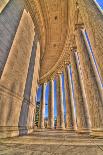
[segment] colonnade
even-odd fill
[[[56,129],[65,129],[71,131],[75,131],[79,133],[88,133],[94,136],[103,136],[103,107],[102,98],[101,93],[102,95],[102,89],[99,89],[98,85],[98,81],[96,77],[97,76],[93,66],[93,63],[90,58],[90,53],[89,53],[86,41],[84,37],[83,31],[83,27],[80,24],[76,25],[75,35],[76,39],[76,45],[75,47],[71,46],[70,49],[70,64],[65,63],[63,72],[58,72],[55,79],[56,79],[57,103],[57,118]],[[54,128],[54,83],[52,78],[50,81],[50,94],[48,106],[49,107],[48,112],[48,128]],[[46,83],[44,84],[43,85],[43,92],[41,106],[40,111],[41,115],[40,120],[39,120],[42,125],[38,126],[45,129],[44,124],[45,102],[45,89],[44,85],[48,84]],[[65,90],[66,110],[66,120],[64,120],[64,115],[63,96],[62,81],[61,74],[64,73],[64,86]]]
[[[57,103],[57,107],[56,105],[57,111],[57,118],[56,129],[65,129],[65,128],[72,131],[73,130],[75,130],[76,126],[76,120],[74,114],[74,105],[72,97],[72,89],[71,91],[72,85],[71,87],[72,83],[70,81],[71,76],[70,73],[70,65],[69,68],[67,64],[65,64],[64,75],[65,92],[66,100],[66,122],[65,124],[64,115],[64,109],[63,96],[62,79],[62,72],[58,72],[56,78],[56,85]],[[53,129],[54,127],[54,81],[53,77],[50,81],[49,102],[48,100],[48,123],[47,128],[49,128]],[[45,128],[45,124],[44,120],[45,114],[46,90],[47,83],[43,83],[42,88],[41,102],[40,107],[39,127],[41,128]]]

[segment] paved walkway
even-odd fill
[[[3,139],[0,140],[0,155],[103,155],[103,139],[95,139],[91,138],[87,135],[79,135],[72,133],[65,132],[59,131],[35,131],[35,132],[31,134],[26,136],[18,137]]]

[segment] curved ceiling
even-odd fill
[[[40,1],[41,9],[43,14],[45,26],[46,34],[46,45],[45,50],[43,56],[41,60],[41,65],[40,78],[41,78],[47,74],[53,68],[60,58],[63,52],[64,47],[67,35],[67,23],[68,25],[67,16],[67,0],[42,0]]]

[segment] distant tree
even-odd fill
[[[57,117],[55,117],[54,120],[54,126],[56,129],[57,121]]]
[[[39,119],[40,107],[40,102],[37,102],[36,105],[36,112],[35,121],[37,128],[38,126]]]

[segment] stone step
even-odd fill
[[[2,139],[0,141],[2,144],[24,144],[22,145],[27,144],[43,144],[48,145],[48,144],[52,145],[50,144],[67,145],[84,145],[82,146],[89,145],[102,145],[103,147],[103,139],[98,139],[96,138],[94,139],[90,137],[88,138],[83,137],[85,136],[79,137],[71,137],[71,135],[67,137],[66,136],[64,137],[59,137],[61,136],[56,137],[52,136],[54,137],[50,136],[37,136],[37,137],[32,134],[32,135],[17,137],[12,138]]]

